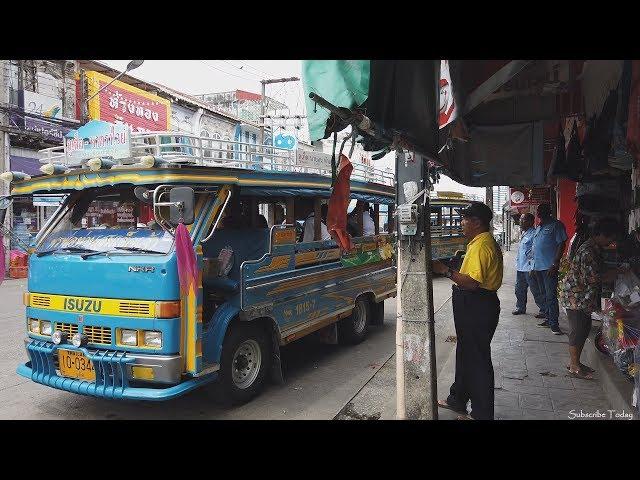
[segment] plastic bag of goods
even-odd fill
[[[637,368],[634,357],[634,352],[635,348],[631,348],[627,349],[619,349],[613,353],[613,359],[615,364],[619,370],[627,379],[631,381],[635,381],[635,376]]]
[[[627,309],[635,307],[640,305],[640,280],[633,272],[629,271],[617,276],[614,287],[612,298],[615,302]]]

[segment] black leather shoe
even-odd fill
[[[512,313],[512,315],[518,315],[527,313],[525,311],[515,310]]]

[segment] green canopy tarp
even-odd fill
[[[310,137],[313,142],[325,137],[326,122],[330,114],[326,109],[320,107],[316,108],[313,101],[309,98],[309,94],[313,92],[335,105],[340,107],[353,108],[363,104],[368,97],[370,74],[370,60],[303,60],[302,65],[303,84],[306,100],[307,113]]]

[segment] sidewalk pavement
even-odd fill
[[[593,342],[594,329],[584,348],[582,361],[598,370],[591,381],[569,377],[566,368],[569,362],[567,334],[556,336],[547,328],[538,327],[539,320],[533,316],[539,311],[529,293],[528,314],[515,316],[511,313],[515,308],[515,251],[504,252],[504,282],[498,293],[501,305],[500,319],[492,343],[492,358],[495,375],[495,420],[519,420],[624,419],[638,413],[630,405],[632,384],[622,385],[627,390],[614,392],[609,386],[613,377],[620,385],[619,374],[610,364],[612,360],[596,351]],[[394,354],[349,404],[344,414],[336,418],[377,418],[389,420],[395,419],[395,370],[396,360]],[[435,311],[438,387],[438,398],[445,399],[455,376],[455,347],[448,335],[453,335],[453,314],[450,299]],[[455,419],[457,414],[445,409],[439,409],[439,420]],[[434,288],[450,288],[450,281],[438,277],[434,282]],[[568,332],[566,317],[561,312],[560,325],[563,332]],[[628,396],[629,402],[617,401]]]

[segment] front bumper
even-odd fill
[[[68,344],[58,345],[43,340],[26,339],[25,342],[30,361],[18,366],[17,373],[38,383],[70,392],[98,397],[114,399],[165,400],[179,396],[205,383],[211,382],[217,378],[217,372],[190,379],[180,382],[182,366],[181,356],[142,355],[114,350],[96,350],[83,347],[77,348]],[[58,348],[80,351],[93,362],[96,373],[96,382],[59,376],[55,364]],[[132,365],[142,365],[154,367],[154,383],[146,382],[150,387],[132,387],[131,369]]]

